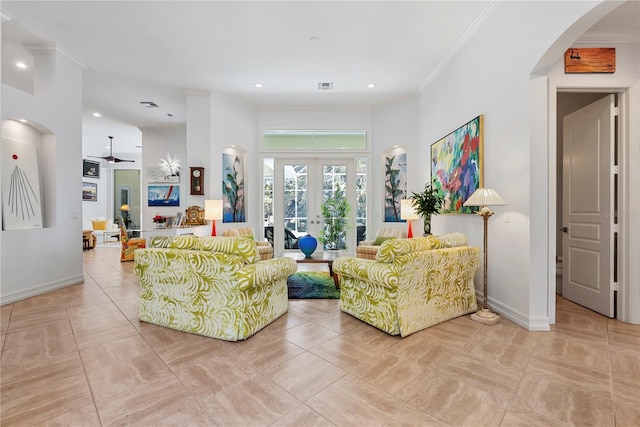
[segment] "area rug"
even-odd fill
[[[326,272],[298,272],[288,277],[287,283],[288,287],[288,295],[289,299],[340,299],[340,290],[335,288],[334,279]]]

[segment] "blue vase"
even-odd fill
[[[298,239],[298,246],[300,250],[304,253],[307,258],[310,258],[314,251],[316,250],[318,242],[316,238],[308,234],[303,236]]]

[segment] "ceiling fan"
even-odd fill
[[[100,158],[105,160],[108,161],[106,162],[111,164],[119,162],[136,162],[133,160],[126,160],[115,157],[114,157],[112,152],[113,146],[112,148],[113,140],[114,136],[107,136],[110,140],[110,155],[108,156],[89,156],[87,157]]]

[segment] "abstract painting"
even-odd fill
[[[439,190],[445,197],[440,213],[470,213],[475,212],[477,208],[466,207],[462,205],[474,191],[482,186],[483,162],[483,116],[480,115],[431,145],[431,174],[435,189]]]
[[[385,171],[384,194],[384,222],[406,222],[400,218],[400,208],[401,200],[406,197],[407,191],[407,169],[406,152],[403,150],[391,156],[385,156]]]
[[[9,230],[39,228],[43,228],[41,197],[39,183],[40,183],[36,148],[33,143],[6,138],[2,138],[1,156],[2,160],[2,176],[3,230]]]
[[[148,185],[148,206],[180,206],[180,190],[179,186],[169,185]]]
[[[245,211],[244,163],[241,156],[231,154],[223,153],[223,172],[222,176],[223,204],[223,223],[246,222]]]

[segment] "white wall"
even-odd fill
[[[407,153],[407,189],[408,193],[421,191],[428,180],[424,180],[424,170],[429,166],[429,146],[421,145],[418,140],[418,124],[420,120],[418,112],[418,97],[412,99],[374,109],[372,115],[371,149],[372,153],[372,160],[370,166],[367,197],[368,195],[369,205],[373,207],[370,213],[367,238],[372,239],[378,229],[383,227],[400,228],[406,231],[407,223],[384,223],[384,183],[385,173],[383,153],[397,146],[404,147]],[[422,221],[414,221],[414,235],[417,233],[421,234],[423,229]]]
[[[55,48],[48,48],[35,53],[37,70],[34,96],[2,84],[2,119],[25,118],[44,132],[41,138],[42,152],[39,160],[44,177],[43,188],[46,217],[44,221],[45,228],[39,229],[2,231],[1,250],[0,299],[5,304],[54,289],[83,281],[81,233],[82,225],[81,179],[82,175],[82,132],[81,65],[57,52]],[[3,126],[2,135],[19,138],[38,139],[37,133],[21,126]]]
[[[235,151],[245,152],[245,181],[246,223],[230,223],[226,224],[219,220],[216,226],[218,234],[222,234],[226,229],[247,226],[253,227],[256,233],[261,229],[262,223],[261,204],[262,194],[261,166],[259,162],[259,142],[257,128],[257,118],[255,110],[244,105],[216,97],[212,97],[211,118],[211,154],[210,195],[212,199],[222,199],[222,152],[225,147],[236,146]]]
[[[186,125],[177,124],[163,127],[147,127],[141,128],[143,149],[142,157],[141,184],[141,229],[149,229],[153,228],[152,218],[156,215],[175,217],[179,211],[185,211],[187,206],[189,185],[188,167],[186,159]],[[179,160],[182,167],[179,183],[148,183],[148,167],[158,167],[163,159],[167,159],[168,155]],[[149,185],[172,185],[179,186],[180,196],[180,206],[162,207],[147,205],[148,195],[147,190]]]
[[[488,261],[489,302],[494,308],[529,329],[548,329],[547,304],[547,183],[546,146],[531,150],[531,111],[532,101],[530,83],[531,74],[539,60],[567,28],[591,8],[596,3],[576,2],[501,2],[460,51],[423,92],[420,99],[420,144],[427,146],[478,115],[484,114],[484,186],[496,189],[509,205],[493,209],[497,213],[489,220]],[[474,215],[440,215],[433,219],[435,229],[458,230],[467,233],[472,244],[483,247],[482,221]],[[425,169],[423,180],[428,178],[429,171]],[[523,35],[527,37],[507,37],[507,35]],[[537,164],[543,158],[540,169]],[[480,284],[476,279],[477,290]]]

